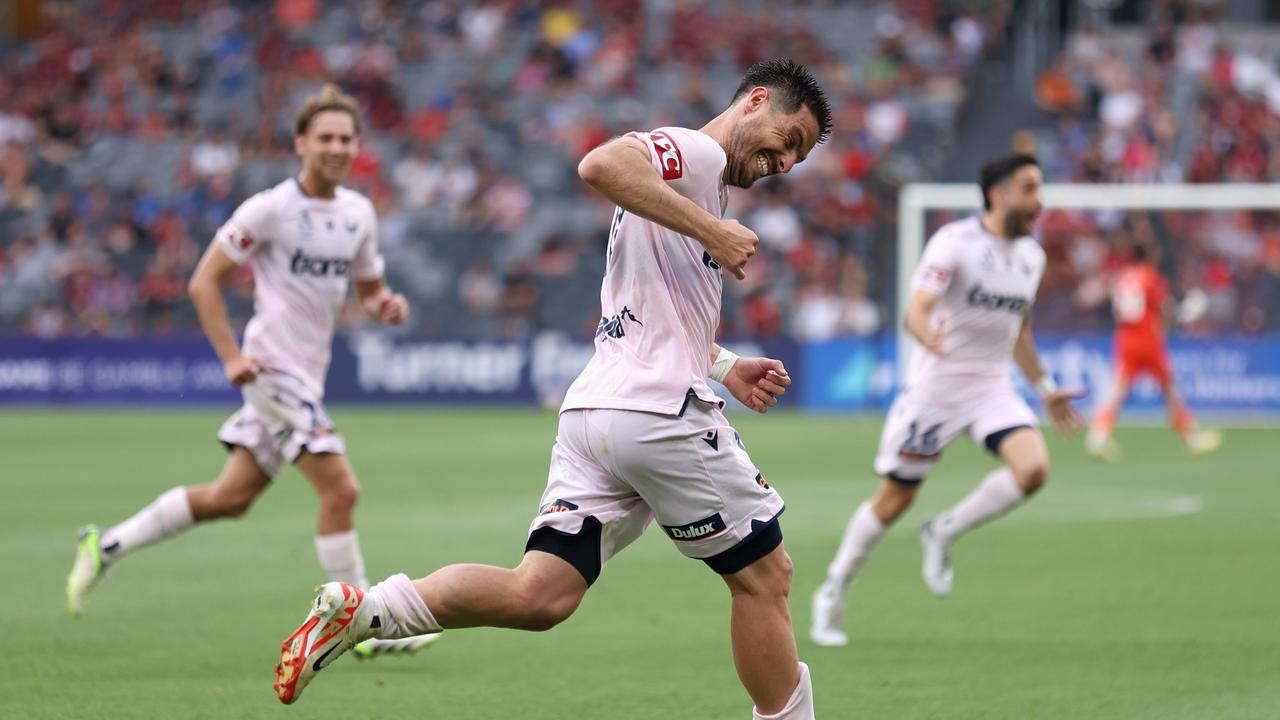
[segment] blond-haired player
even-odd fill
[[[274,685],[281,702],[292,703],[316,674],[355,643],[370,637],[400,637],[448,628],[487,626],[546,631],[572,614],[609,559],[635,540],[654,519],[684,555],[701,560],[724,578],[732,598],[731,633],[735,666],[760,718],[813,720],[812,690],[807,667],[798,661],[787,598],[792,573],[778,519],[784,503],[751,461],[707,380],[714,377],[749,408],[763,413],[791,383],[781,362],[765,358],[740,358],[713,344],[720,313],[723,268],[740,277],[759,239],[736,221],[724,219],[727,184],[747,188],[763,176],[786,173],[829,133],[830,110],[820,87],[805,69],[787,60],[770,60],[751,67],[727,109],[699,130],[669,127],[628,134],[594,149],[579,164],[581,178],[617,205],[611,229],[594,357],[566,395],[541,506],[531,525],[522,563],[514,569],[480,565],[450,565],[416,581],[398,573],[366,592],[336,581],[323,587],[304,623],[283,642]]]
[[[190,280],[189,291],[203,329],[223,364],[228,381],[241,390],[245,404],[221,427],[217,437],[230,451],[222,471],[213,483],[172,488],[128,519],[101,532],[94,525],[83,526],[66,592],[70,613],[81,614],[86,595],[107,568],[135,550],[176,535],[201,522],[244,515],[286,463],[293,463],[315,488],[319,501],[315,546],[321,567],[331,579],[363,587],[368,585],[352,514],[360,491],[341,438],[321,403],[336,319],[353,279],[362,309],[372,318],[389,326],[403,323],[410,314],[405,296],[391,292],[383,278],[384,261],[379,253],[376,214],[368,198],[341,185],[358,150],[360,119],[356,101],[330,83],[306,100],[295,121],[294,149],[302,162],[300,174],[246,200],[217,232]],[[238,267],[248,264],[255,278],[255,310],[240,346],[229,322],[221,286]],[[399,644],[374,643],[361,648],[368,653],[420,648],[428,639],[415,638]]]

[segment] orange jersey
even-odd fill
[[[1168,296],[1167,286],[1163,278],[1155,268],[1145,264],[1132,264],[1124,267],[1115,276],[1112,293],[1112,307],[1116,322],[1117,343],[1122,346],[1163,346],[1163,309]]]

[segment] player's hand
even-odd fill
[[[228,380],[236,387],[240,387],[255,380],[258,374],[270,368],[264,363],[256,358],[245,356],[237,356],[224,363],[224,372]]]
[[[738,400],[750,409],[758,413],[765,413],[771,407],[776,405],[779,397],[785,393],[792,381],[782,362],[775,359],[759,357],[740,357],[734,364],[725,379],[724,386]]]
[[[403,294],[396,293],[385,297],[380,301],[377,318],[381,323],[389,325],[398,325],[404,323],[410,315],[409,303]]]
[[[708,237],[702,239],[702,243],[708,254],[722,267],[728,270],[739,279],[745,279],[745,265],[750,258],[755,255],[759,239],[755,232],[733,219],[725,219],[719,221],[714,232]]]
[[[1078,390],[1058,390],[1042,396],[1042,401],[1050,416],[1053,427],[1058,433],[1069,436],[1076,436],[1085,426],[1085,421],[1072,405],[1072,401],[1083,398],[1086,392]]]

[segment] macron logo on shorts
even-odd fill
[[[655,131],[650,134],[650,140],[659,154],[658,158],[664,180],[673,180],[683,177],[683,159],[680,150],[670,135],[663,131]]]
[[[707,539],[726,531],[727,527],[720,514],[717,513],[709,517],[681,526],[662,526],[664,530],[673,540],[682,541],[691,541]]]

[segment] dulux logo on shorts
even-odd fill
[[[673,539],[679,541],[692,541],[706,539],[725,531],[727,527],[720,514],[717,513],[709,517],[681,526],[662,526],[665,532]]]

